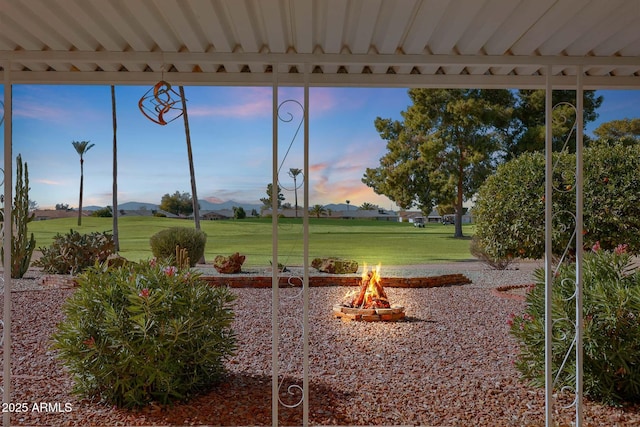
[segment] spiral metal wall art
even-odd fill
[[[140,99],[138,103],[139,108],[143,115],[154,123],[161,125],[166,125],[182,116],[184,113],[182,106],[182,98],[179,93],[174,90],[169,82],[162,80],[157,83],[144,94]]]

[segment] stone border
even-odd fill
[[[508,292],[512,290],[517,289],[531,288],[535,286],[535,284],[523,284],[519,285],[505,285],[490,289],[492,294],[498,297],[520,301],[526,301],[526,295],[510,293]]]
[[[436,276],[403,278],[393,277],[383,279],[383,287],[410,288],[425,288],[463,285],[473,283],[470,279],[462,274],[448,274]],[[272,280],[271,276],[254,276],[241,275],[209,276],[201,276],[200,278],[212,286],[227,286],[231,288],[272,288]],[[352,276],[309,276],[310,287],[343,286],[359,286],[361,278]],[[64,275],[45,275],[37,280],[38,285],[48,288],[72,288],[78,285],[75,277]],[[302,278],[295,276],[281,276],[279,280],[279,286],[283,288],[302,287]]]
[[[450,274],[445,275],[426,277],[400,278],[393,277],[391,278],[383,278],[382,283],[384,287],[410,288],[425,288],[463,285],[473,283],[469,278],[462,274]],[[212,286],[227,286],[231,288],[272,288],[272,277],[268,276],[200,276]],[[338,286],[359,286],[361,278],[357,277],[329,276],[310,276],[309,281],[310,287]],[[295,287],[302,287],[302,278],[294,276],[285,276],[279,278],[279,285],[282,288]]]

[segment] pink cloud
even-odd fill
[[[272,104],[271,90],[266,88],[251,88],[251,90],[240,91],[237,99],[227,105],[211,106],[202,105],[190,107],[188,112],[190,116],[203,117],[263,117],[271,114]]]
[[[48,185],[62,185],[65,184],[59,181],[55,181],[46,179],[34,179],[35,184],[36,183]]]

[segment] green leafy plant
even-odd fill
[[[92,266],[97,263],[102,263],[106,261],[110,255],[114,253],[115,247],[112,234],[108,232],[94,232],[87,234],[82,234],[72,229],[66,235],[56,234],[50,247],[46,248],[39,248],[42,253],[42,257],[38,260],[34,261],[34,265],[42,267],[44,271],[55,274],[77,274]]]
[[[198,261],[203,257],[206,243],[207,236],[203,231],[185,227],[173,227],[159,231],[150,238],[151,249],[154,256],[160,260],[165,260],[175,259],[176,251],[176,247],[186,249],[190,263],[190,267],[194,267]]]
[[[235,335],[231,327],[234,316],[232,303],[235,297],[227,288],[208,286],[196,272],[152,261],[147,263],[131,264],[123,268],[92,267],[78,277],[79,289],[69,298],[64,308],[65,318],[53,336],[53,346],[58,356],[73,376],[75,392],[88,397],[99,397],[109,403],[124,407],[139,407],[152,402],[164,404],[185,399],[212,386],[224,373],[224,362],[236,350]]]
[[[545,162],[543,153],[527,153],[500,166],[495,174],[487,179],[479,191],[474,213],[478,243],[488,255],[498,258],[510,257],[540,259],[544,254]],[[587,148],[584,154],[584,222],[583,237],[587,248],[599,241],[603,249],[612,250],[622,243],[628,244],[629,251],[633,254],[640,254],[640,183],[637,172],[640,168],[640,145],[626,146],[622,144],[604,145],[600,144]],[[565,233],[565,227],[576,224],[570,212],[575,212],[575,154],[559,153],[553,156],[554,169],[553,178],[553,254],[560,254],[569,242],[570,233]],[[571,248],[571,252],[575,254],[576,248]]]
[[[21,157],[19,154],[16,159],[16,179],[14,200],[11,213],[11,224],[4,224],[13,227],[11,239],[11,278],[22,278],[27,271],[29,267],[36,242],[33,232],[28,238],[27,228],[27,224],[33,220],[35,214],[29,211],[29,195],[28,197],[29,186],[28,165],[25,161],[24,168]],[[0,250],[0,256],[4,267],[4,246]],[[2,209],[2,221],[4,221],[4,209]]]
[[[583,279],[584,361],[583,365],[585,394],[609,404],[640,401],[640,271],[633,267],[632,259],[627,252],[628,246],[621,244],[612,251],[604,251],[597,243],[592,252],[585,254]],[[553,358],[553,377],[558,379],[555,388],[575,386],[575,354],[572,342],[575,336],[575,301],[571,298],[575,291],[575,264],[566,264],[561,266],[553,280],[552,293],[553,332],[552,336]],[[508,321],[511,332],[521,346],[515,365],[525,378],[537,386],[544,386],[544,327],[545,309],[544,270],[536,270],[536,284],[527,297],[527,306],[523,315],[511,315]],[[564,360],[564,369],[560,369]]]

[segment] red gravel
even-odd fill
[[[332,304],[341,300],[346,290],[340,287],[312,288],[310,295],[309,361],[310,365],[310,423],[321,425],[431,425],[454,426],[544,426],[544,391],[523,385],[511,363],[517,351],[506,322],[509,313],[522,311],[522,301],[496,297],[490,292],[491,285],[474,284],[464,286],[424,289],[387,289],[391,302],[405,305],[408,321],[393,323],[344,322],[332,317]],[[229,376],[210,392],[186,403],[167,408],[149,407],[139,411],[120,410],[71,395],[71,379],[48,348],[49,337],[62,317],[61,306],[72,290],[66,289],[13,292],[13,403],[27,403],[28,411],[11,414],[11,425],[271,425],[271,289],[233,289],[238,295],[235,327],[239,340],[239,352],[228,364]],[[280,370],[289,373],[296,384],[302,385],[302,348],[298,340],[300,329],[298,322],[285,319],[280,324]],[[588,426],[640,426],[640,407],[619,409],[586,402],[585,419]],[[283,317],[301,318],[301,298],[296,289],[281,290],[281,313]],[[279,405],[280,425],[302,425],[302,408],[286,409]],[[569,425],[574,412],[557,404],[559,425]],[[62,412],[36,412],[32,406],[40,402],[50,403],[46,409]]]

